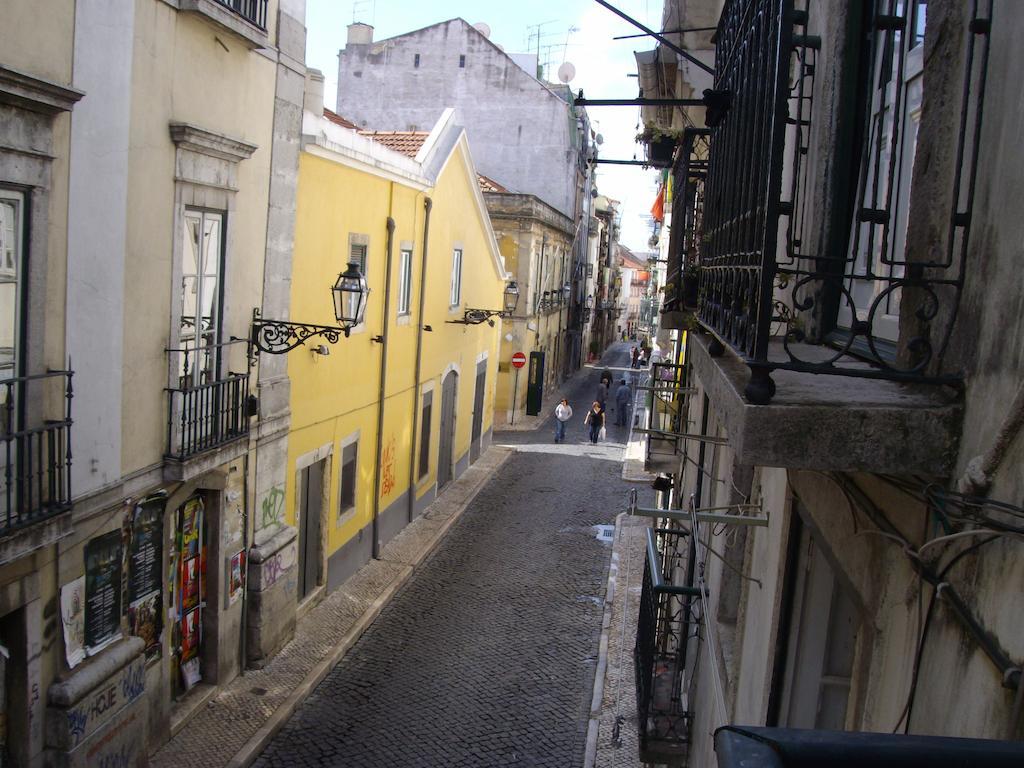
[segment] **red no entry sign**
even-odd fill
[[[526,355],[522,352],[517,352],[513,354],[511,359],[511,363],[516,369],[521,368],[525,365],[527,360]]]

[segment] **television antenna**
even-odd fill
[[[372,26],[375,18],[375,0],[353,0],[352,7],[352,23],[364,23]],[[369,21],[365,20],[368,16]]]

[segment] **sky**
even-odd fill
[[[573,63],[577,73],[569,86],[591,98],[632,98],[637,96],[636,66],[632,52],[654,48],[650,38],[612,40],[614,36],[640,33],[635,27],[592,0],[508,0],[499,3],[476,0],[307,0],[307,65],[321,70],[325,76],[325,105],[333,109],[336,100],[338,51],[345,45],[348,24],[357,21],[374,25],[374,40],[385,39],[458,16],[473,24],[484,21],[491,29],[491,40],[509,52],[536,52],[538,25],[540,30],[541,62],[549,60],[554,73],[564,60]],[[650,230],[650,209],[656,193],[657,171],[636,166],[604,166],[598,166],[597,184],[599,192],[621,202],[622,222],[620,242],[635,251],[646,251]],[[604,137],[599,156],[614,159],[642,158],[642,150],[633,139],[639,131],[639,108],[629,106],[588,108],[593,126]],[[617,0],[613,5],[652,29],[659,29],[663,0]]]

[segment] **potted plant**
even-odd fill
[[[642,132],[636,135],[636,141],[646,145],[648,160],[652,163],[663,165],[671,164],[674,151],[682,132],[670,129],[661,128],[653,124],[647,124]]]
[[[685,309],[693,311],[698,308],[699,268],[694,264],[689,264],[684,267],[681,279],[681,287],[680,296],[682,304]]]

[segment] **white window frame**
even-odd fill
[[[463,255],[463,249],[459,247],[453,248],[452,266],[449,304],[452,309],[456,308],[460,305],[461,301],[462,267]]]
[[[398,316],[406,316],[410,314],[411,308],[412,266],[412,258],[413,254],[411,248],[401,248],[400,253],[399,278],[397,309]]]
[[[179,348],[193,350],[188,355],[188,371],[185,367],[186,354],[179,353],[178,377],[180,382],[190,381],[192,386],[218,380],[220,355],[217,346],[221,338],[223,315],[224,283],[226,267],[225,247],[226,241],[226,211],[186,207],[183,214],[181,264],[181,274],[178,297],[179,303]],[[184,267],[186,251],[189,247],[190,221],[198,222],[200,238],[198,246],[194,292],[195,296],[195,315],[192,333],[182,333],[186,294]],[[200,328],[203,311],[202,303],[209,279],[214,279],[210,328]],[[215,248],[216,271],[212,276],[206,273],[211,248]],[[216,223],[216,236],[212,235],[207,226]]]
[[[0,284],[13,285],[14,295],[11,309],[12,313],[10,330],[11,340],[11,347],[0,347],[0,380],[15,377],[18,373],[18,355],[21,329],[20,325],[22,281],[25,259],[24,226],[25,216],[25,195],[20,191],[0,187],[0,200],[13,204],[15,213],[10,232],[0,231]],[[13,244],[5,244],[8,233]],[[6,253],[10,254],[9,260]]]

